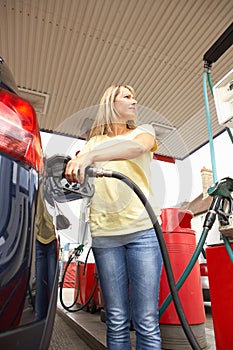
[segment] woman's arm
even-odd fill
[[[82,154],[77,156],[76,158],[69,161],[66,167],[65,174],[67,181],[72,182],[79,182],[77,175],[79,169],[80,173],[80,182],[82,183],[84,180],[85,168],[91,165],[96,162],[110,161],[114,160],[133,159],[138,157],[144,153],[155,149],[157,145],[154,136],[148,133],[143,133],[136,136],[133,140],[121,141],[113,145],[108,146],[105,144],[87,153]]]

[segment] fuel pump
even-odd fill
[[[233,22],[227,29],[203,56],[204,64],[203,82],[204,96],[208,129],[213,176],[215,184],[208,189],[208,194],[213,197],[212,208],[208,211],[204,225],[210,230],[217,215],[218,218],[220,239],[207,246],[206,253],[210,291],[211,304],[216,344],[217,350],[232,350],[233,336],[230,326],[233,322],[233,305],[232,296],[233,284],[232,280],[233,270],[233,217],[232,206],[233,180],[228,177],[217,182],[217,176],[212,133],[210,120],[207,91],[205,80],[207,76],[211,92],[214,98],[219,124],[225,127],[233,144],[233,137],[230,129],[233,125],[233,69],[213,87],[211,79],[211,72],[212,64],[218,60],[229,48],[233,43]]]
[[[233,188],[233,180],[229,177],[223,179],[218,182],[213,186],[208,189],[208,194],[213,197],[214,197],[220,200],[216,201],[219,202],[219,206],[215,209],[218,215],[219,225],[219,230],[222,235],[226,237],[233,238],[233,200],[232,196]]]
[[[233,285],[231,276],[233,275],[233,255],[232,251],[233,245],[233,228],[232,221],[233,209],[232,205],[233,201],[233,180],[230,178],[224,178],[208,190],[209,194],[214,197],[213,200],[213,210],[209,214],[209,220],[207,220],[207,225],[211,226],[214,218],[217,214],[219,225],[219,231],[222,236],[222,243],[213,244],[206,247],[206,252],[210,291],[211,305],[213,320],[217,350],[228,350],[232,349],[233,339],[231,327],[233,320],[232,312],[233,308],[232,293],[232,289]]]

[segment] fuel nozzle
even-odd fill
[[[94,194],[95,190],[94,185],[95,184],[91,183],[90,178],[107,177],[112,177],[112,171],[110,170],[106,170],[101,168],[91,167],[87,167],[85,170],[85,174],[84,181],[83,183],[73,184],[71,186],[67,183],[65,187],[66,191],[72,192],[78,194],[82,197],[86,197],[91,198]]]
[[[94,176],[91,169],[85,175],[85,179],[83,184],[78,183],[74,183],[70,184],[66,181],[64,173],[67,164],[71,158],[63,155],[55,155],[45,160],[45,164],[44,185],[44,195],[48,202],[53,206],[54,200],[59,203],[63,203],[83,198],[84,197],[92,197],[94,194],[94,185],[90,183],[90,179],[89,178]]]
[[[229,225],[229,218],[232,217],[232,201],[233,183],[233,179],[227,177],[222,179],[208,189],[208,194],[214,197],[210,207],[207,213],[203,226],[209,229],[211,229],[218,213],[220,225],[221,227]]]
[[[222,179],[208,189],[208,194],[213,197],[219,195],[223,198],[232,198],[233,186],[233,179],[229,177],[227,177]]]
[[[209,229],[209,231],[212,227],[216,218],[218,209],[221,201],[221,196],[217,196],[215,197],[214,197],[210,207],[206,215],[203,225],[203,227]]]

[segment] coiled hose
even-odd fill
[[[82,244],[80,245],[74,249],[69,258],[65,267],[60,285],[60,291],[59,295],[61,304],[66,311],[73,312],[77,312],[82,310],[86,308],[92,300],[98,284],[98,275],[94,274],[95,279],[96,279],[92,290],[89,297],[88,298],[85,303],[81,305],[77,308],[74,308],[77,302],[80,292],[80,284],[81,286],[79,270],[77,268],[78,274],[77,272],[78,282],[78,289],[76,295],[72,304],[67,306],[64,302],[63,297],[63,288],[67,271],[72,261],[79,256],[83,250],[84,245]],[[84,265],[86,268],[86,265],[90,251],[91,248],[90,248],[86,257]],[[85,267],[84,269],[84,274],[85,272]]]

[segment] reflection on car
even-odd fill
[[[205,250],[200,253],[199,260],[200,269],[201,281],[203,297],[204,302],[209,302],[211,301],[210,298],[209,284],[208,273],[208,269],[207,262],[205,254]]]

